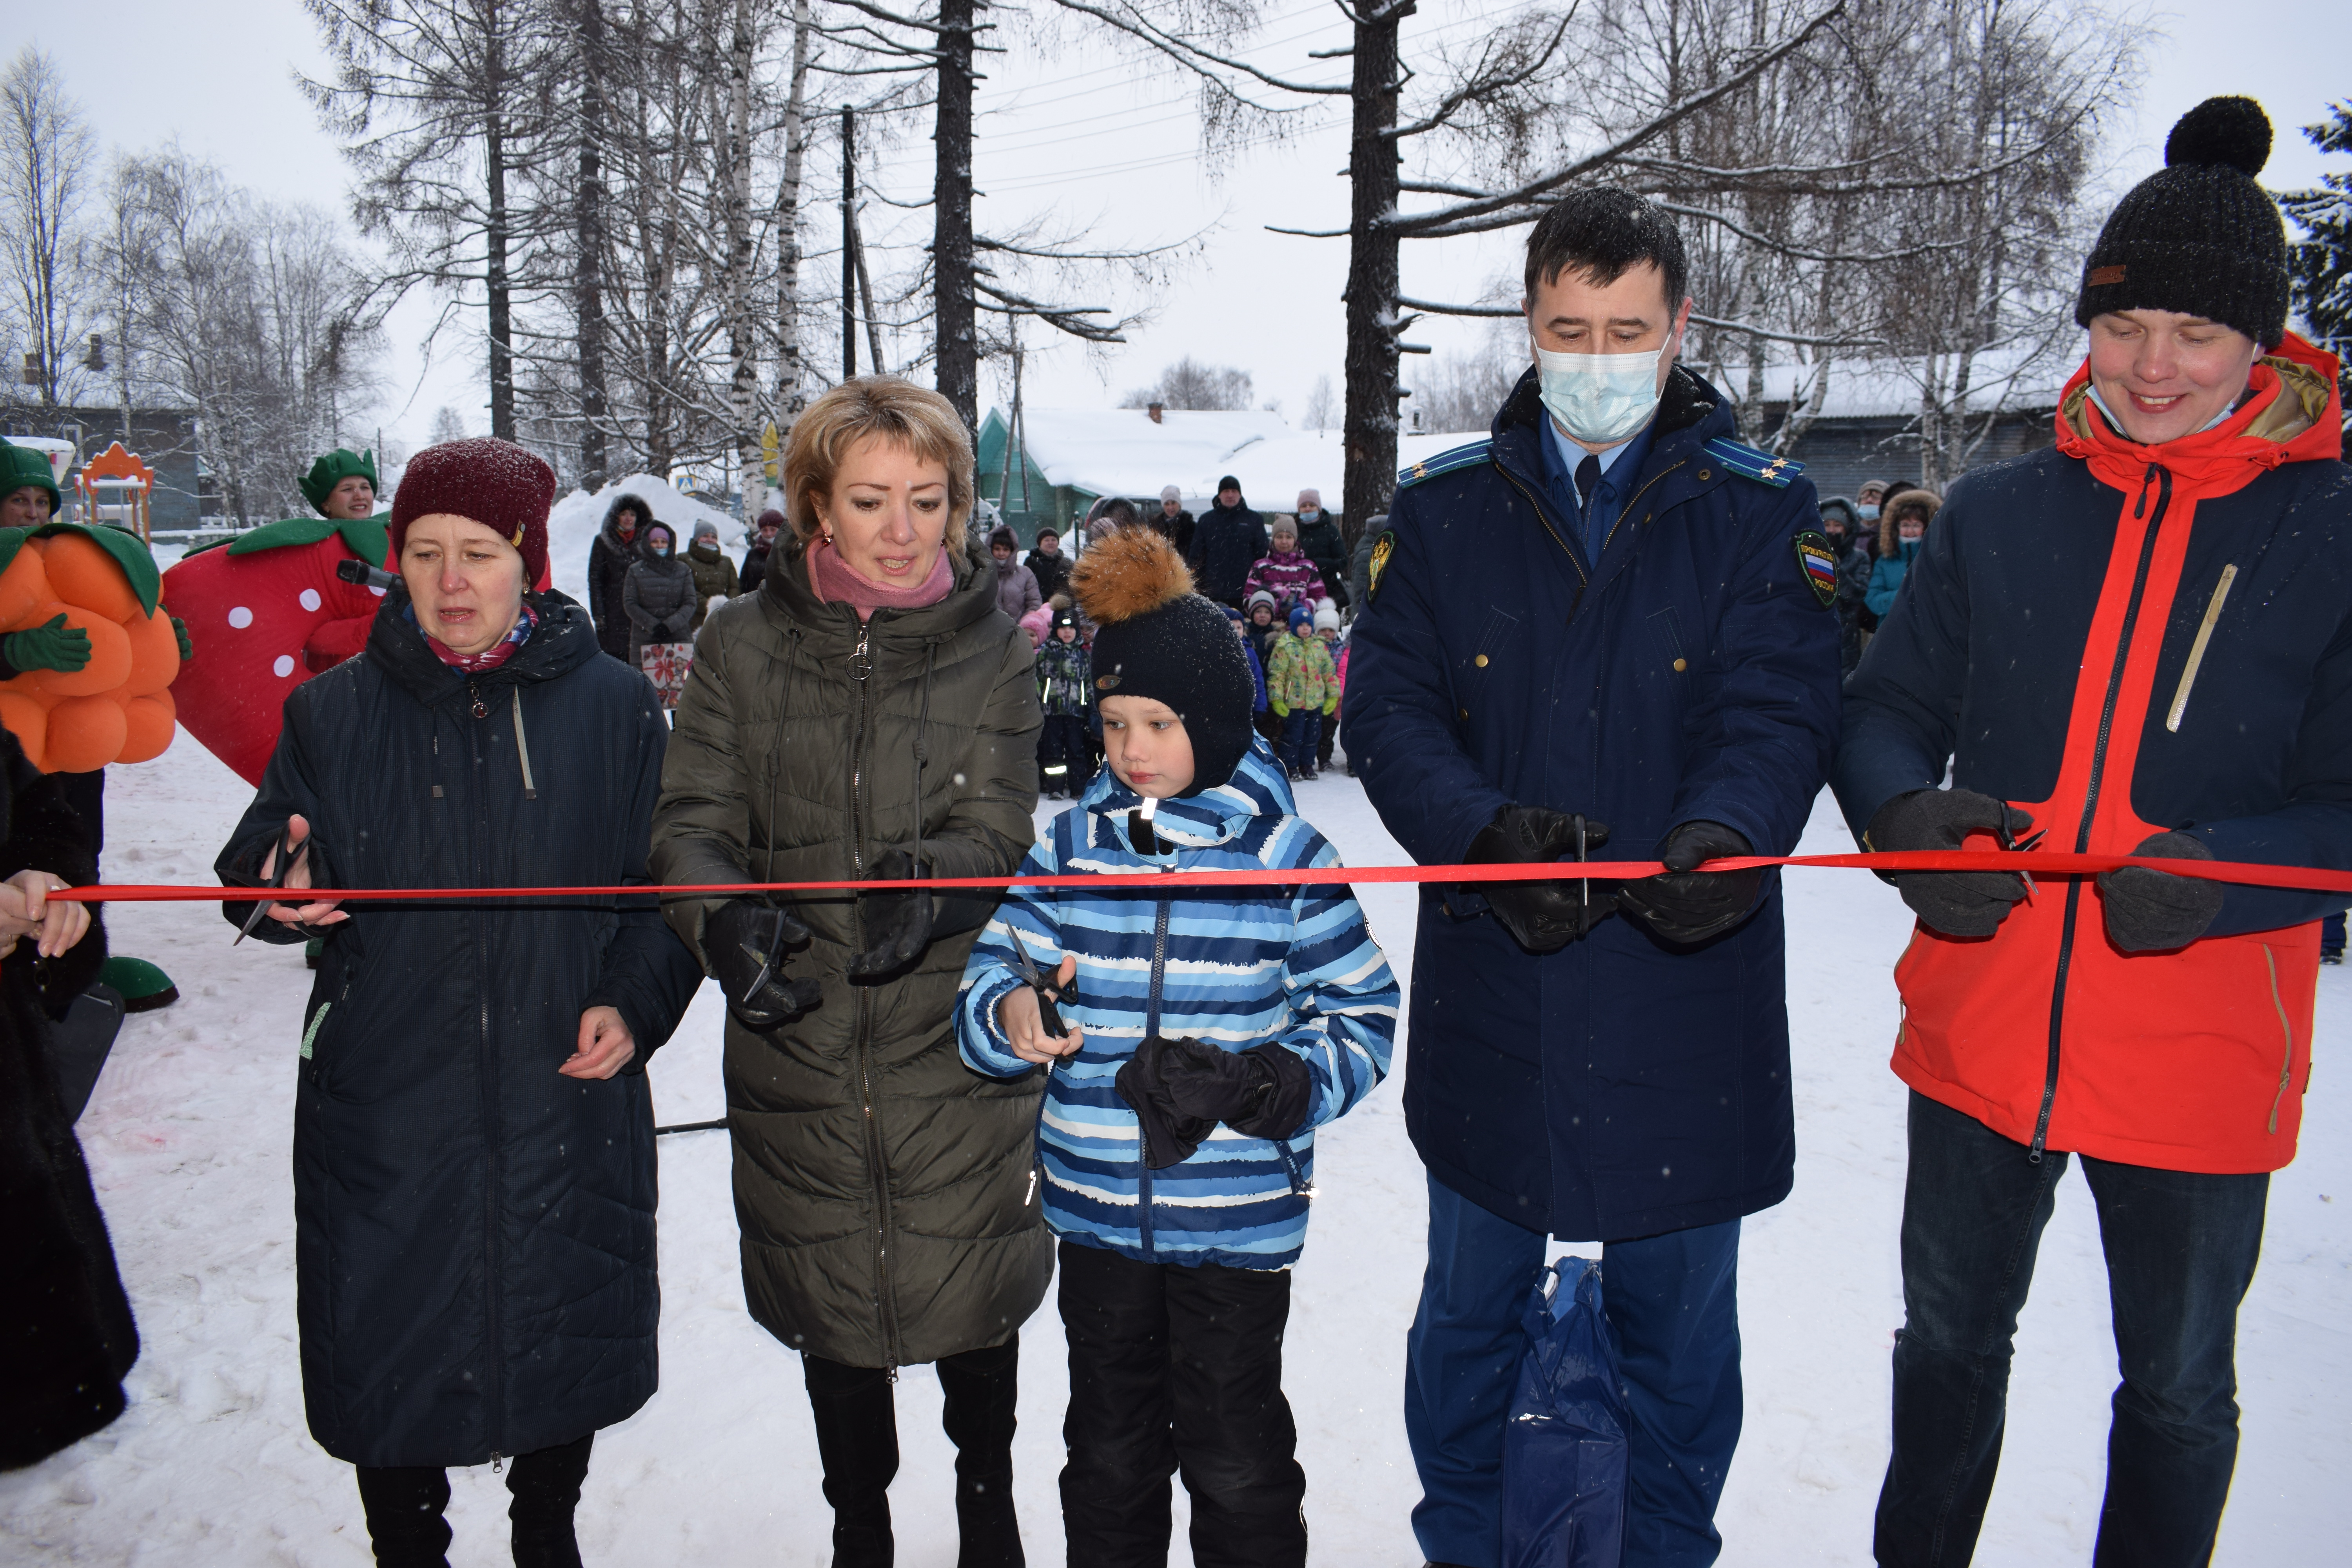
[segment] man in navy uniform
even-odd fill
[[[1639,195],[1590,189],[1560,200],[1529,235],[1524,301],[1536,360],[1494,420],[1491,437],[1406,469],[1400,479],[1355,632],[1343,742],[1388,829],[1423,864],[1600,858],[1663,859],[1668,873],[1639,880],[1423,885],[1412,979],[1405,1109],[1429,1181],[1428,1267],[1408,1350],[1406,1426],[1424,1490],[1412,1524],[1432,1563],[1496,1568],[1502,1551],[1501,1455],[1528,1297],[1548,1237],[1602,1244],[1605,1309],[1620,1340],[1630,1408],[1627,1568],[1711,1564],[1721,1548],[1712,1520],[1742,1419],[1735,1279],[1740,1220],[1789,1194],[1794,1149],[1778,873],[1696,869],[1710,858],[1790,852],[1826,776],[1838,730],[1840,675],[1834,557],[1800,466],[1737,444],[1727,399],[1676,361],[1689,316],[1685,251],[1672,219]]]

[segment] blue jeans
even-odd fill
[[[1736,1285],[1738,1220],[1637,1240],[1605,1244],[1602,1256],[1604,1310],[1620,1342],[1624,1392],[1631,1416],[1625,1568],[1702,1568],[1716,1562],[1722,1542],[1711,1521],[1743,1420]],[[1421,1303],[1409,1335],[1405,1405],[1406,1432],[1425,1495],[1412,1513],[1417,1542],[1432,1563],[1497,1568],[1501,1559],[1502,1462],[1507,1415],[1525,1339],[1520,1321],[1544,1261],[1546,1237],[1496,1216],[1432,1179],[1429,1183],[1428,1261]]]
[[[1315,766],[1323,716],[1318,709],[1295,709],[1284,718],[1279,758],[1289,770],[1303,773]]]
[[[1906,1318],[1894,1351],[1893,1452],[1876,1512],[1874,1552],[1885,1568],[1954,1568],[1969,1561],[1994,1480],[2001,1444],[2013,1334],[2067,1154],[2051,1150],[2042,1160],[1969,1117],[1914,1092],[1908,1115],[1909,1161],[1900,1241]],[[2208,1563],[2229,1489],[2238,1441],[2234,1371],[2235,1317],[2258,1260],[2269,1176],[2179,1173],[2083,1157],[2099,1218],[2122,1380],[2113,1397],[2106,1486],[2094,1561],[2101,1568],[2163,1568]]]

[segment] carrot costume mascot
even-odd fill
[[[44,453],[0,445],[0,723],[15,734],[35,767],[58,776],[68,802],[86,825],[94,853],[102,848],[104,768],[110,763],[147,762],[167,749],[174,735],[173,682],[188,651],[184,630],[162,605],[158,568],[143,543],[123,529],[55,521],[62,498]],[[143,961],[120,957],[108,960],[99,980],[120,993],[131,1012],[166,1006],[178,995],[163,971]]]

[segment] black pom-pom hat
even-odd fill
[[[2074,319],[2085,327],[2098,314],[2140,309],[2166,310],[2218,321],[2273,349],[2285,333],[2288,299],[2285,234],[2277,206],[2254,179],[2269,157],[2273,132],[2261,105],[2243,96],[2209,98],[2181,117],[2167,138],[2166,167],[2140,182],[2116,205],[2084,265]]]

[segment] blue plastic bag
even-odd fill
[[[1503,1568],[1617,1568],[1622,1558],[1629,1449],[1616,1343],[1602,1310],[1601,1267],[1595,1259],[1563,1257],[1539,1278],[1523,1321],[1529,1341],[1522,1358],[1506,1435],[1503,1471]]]

